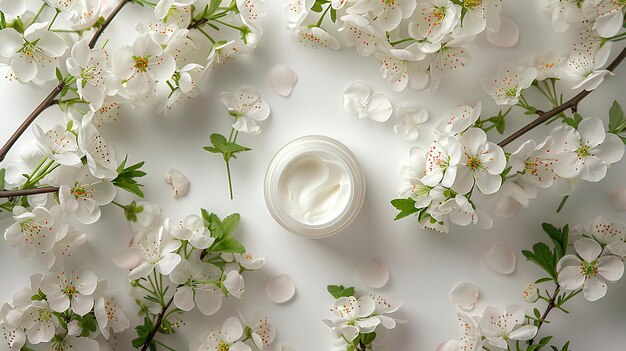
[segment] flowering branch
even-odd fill
[[[6,155],[15,143],[32,123],[43,111],[54,104],[55,97],[65,88],[67,84],[66,80],[63,80],[57,85],[18,128],[0,150],[0,162],[2,162],[6,156]],[[115,17],[127,3],[131,2],[131,0],[122,0],[115,8],[95,33],[89,43],[89,47],[93,48],[104,31]]]
[[[544,112],[537,111],[539,116],[539,117],[534,120],[508,137],[501,141],[498,145],[504,147],[524,134],[547,121],[551,118],[571,108],[575,110],[580,102],[594,90],[584,90],[564,103],[548,111]],[[612,73],[621,63],[626,57],[626,48],[624,48],[614,60],[606,69]]]
[[[150,346],[163,321],[165,315],[167,311],[173,302],[174,298],[174,296],[172,296],[167,303],[162,309],[156,320],[156,321],[151,331],[143,345],[141,349],[141,351],[146,351]]]

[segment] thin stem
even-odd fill
[[[556,211],[557,213],[561,213],[560,212],[569,198],[569,195],[567,195],[563,197]]]
[[[15,143],[38,116],[45,110],[52,105],[55,98],[65,87],[67,83],[65,82],[60,82],[26,119],[19,127],[0,150],[0,163],[5,159],[6,155]],[[130,0],[122,0],[114,9],[104,22],[94,34],[89,43],[89,48],[94,48],[99,38],[114,18]]]
[[[397,41],[391,42],[389,42],[391,46],[395,46],[394,47],[399,44],[410,41],[414,41],[416,39],[410,38],[406,38]]]
[[[321,23],[322,24],[324,18],[330,9],[331,8],[331,4],[328,4],[327,8],[324,11],[321,15],[319,19],[315,25],[315,27],[321,27]]]
[[[0,191],[0,198],[11,198],[24,196],[29,195],[48,193],[54,193],[59,191],[59,187],[42,187],[40,188],[36,188],[17,190],[4,190]]]
[[[210,40],[212,44],[215,44],[215,40],[206,32],[203,29],[199,27],[196,28],[196,29],[201,32],[204,36]]]
[[[560,285],[556,282],[556,287],[554,292],[549,301],[544,312],[541,317],[538,321],[537,328],[538,331],[544,323],[547,318],[548,315],[552,309],[556,307],[556,306],[555,302],[560,291]],[[532,345],[534,341],[535,337],[534,339],[529,340],[528,345]]]
[[[54,15],[52,19],[49,24],[48,29],[49,31],[56,20],[60,12],[60,10],[56,9],[54,10],[56,10]]]
[[[36,14],[35,15],[29,25],[29,26],[33,24],[39,17],[43,10],[47,5],[48,4],[44,1],[43,3]]]
[[[571,99],[548,111],[539,113],[539,117],[534,120],[511,135],[500,142],[498,145],[502,147],[507,145],[531,130],[547,121],[551,118],[568,109],[577,107],[582,100],[593,91],[583,90]],[[611,72],[617,68],[626,57],[626,48],[624,48],[616,58],[611,63],[606,69]]]
[[[229,164],[229,160],[225,160],[227,172],[229,187],[229,192],[231,201],[233,198],[233,189],[232,184],[231,173]]]

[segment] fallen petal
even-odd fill
[[[267,294],[274,303],[281,304],[287,302],[291,300],[295,294],[295,286],[290,276],[286,274],[279,274],[269,279],[266,286],[266,290]]]
[[[500,28],[498,32],[487,31],[487,40],[492,44],[496,46],[505,48],[509,48],[513,46],[518,42],[519,36],[519,27],[517,23],[510,18],[502,15],[501,20],[501,24]]]
[[[482,255],[481,260],[482,264],[496,272],[503,274],[511,274],[515,270],[516,262],[516,254],[512,248],[504,244],[496,243]]]
[[[467,311],[471,311],[474,307],[478,300],[479,296],[479,290],[477,286],[473,283],[469,282],[462,282],[457,285],[450,293],[450,301],[456,305],[461,309]]]
[[[621,187],[616,189],[612,192],[612,202],[615,209],[622,211],[626,211],[626,188]]]
[[[283,63],[281,63],[274,66],[268,71],[267,78],[267,82],[272,91],[279,95],[286,97],[290,95],[297,81],[297,75],[295,71],[290,67]]]
[[[370,287],[375,288],[381,288],[385,286],[389,280],[390,274],[387,268],[381,263],[375,260],[371,259],[365,259],[358,264],[355,270],[358,277],[362,282]]]
[[[278,347],[278,351],[296,351],[295,347],[292,346],[287,344],[280,344]]]
[[[189,181],[187,177],[183,173],[176,169],[170,169],[167,174],[165,180],[166,183],[169,184],[172,190],[174,198],[179,198],[184,196],[188,193],[189,189]]]

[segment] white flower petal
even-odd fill
[[[343,92],[343,96],[342,100],[343,106],[345,111],[350,112],[362,112],[372,92],[370,85],[364,82],[357,81],[352,83],[345,88]]]
[[[183,197],[188,193],[189,189],[189,181],[187,177],[180,171],[176,169],[170,169],[167,174],[165,178],[165,182],[170,185],[174,198],[178,198]]]
[[[451,291],[449,295],[450,301],[463,310],[467,311],[471,311],[473,309],[479,298],[479,290],[477,286],[473,283],[469,282],[461,282]]]
[[[268,71],[267,76],[267,81],[268,85],[272,91],[281,96],[288,97],[291,93],[297,81],[297,75],[295,71],[290,67],[283,63],[281,63],[274,66]]]
[[[500,28],[498,32],[487,31],[487,38],[490,43],[496,46],[505,48],[509,48],[514,46],[518,42],[519,36],[519,27],[516,22],[512,19],[502,15]]]
[[[369,118],[377,122],[384,122],[388,120],[392,114],[393,108],[389,99],[384,95],[379,93],[371,96],[367,104],[367,109],[366,113]]]
[[[624,273],[624,262],[617,257],[613,256],[603,256],[598,259],[598,273],[605,278],[610,281],[617,281],[621,279]]]
[[[584,282],[583,289],[583,294],[585,298],[589,301],[596,301],[600,299],[605,296],[607,291],[607,287],[606,283],[595,277],[591,277]]]
[[[588,262],[592,262],[597,259],[600,255],[602,251],[602,247],[595,240],[587,238],[582,238],[574,242],[574,247],[579,256],[584,260]]]
[[[355,270],[356,274],[363,283],[370,287],[375,288],[381,288],[385,286],[389,280],[390,275],[388,270],[381,262],[371,259],[367,259],[360,262],[357,266]]]
[[[511,274],[515,270],[516,262],[516,255],[512,248],[507,245],[500,243],[494,243],[481,257],[481,263],[494,271],[503,274]]]
[[[269,279],[266,286],[266,290],[267,294],[274,303],[280,304],[285,303],[291,300],[295,294],[295,285],[293,281],[289,275],[285,274],[279,274]]]
[[[194,294],[193,289],[189,286],[180,286],[176,291],[174,295],[174,302],[175,306],[185,311],[190,311],[194,306]]]

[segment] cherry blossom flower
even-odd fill
[[[523,291],[522,296],[524,300],[528,303],[535,303],[539,298],[539,291],[537,287],[533,284],[528,284],[524,290]]]
[[[538,144],[533,140],[529,140],[520,146],[516,151],[512,153],[509,159],[509,163],[512,168],[510,172],[519,172],[521,178],[533,184],[542,188],[547,188],[551,186],[556,176],[554,168],[557,154],[560,150],[556,150],[555,140],[552,136],[548,136],[542,143]]]
[[[457,167],[461,160],[463,153],[462,147],[456,137],[443,137],[433,142],[429,148],[426,157],[425,175],[421,180],[422,183],[429,186],[434,186],[440,183],[445,187],[451,187],[457,176]]]
[[[439,205],[439,210],[446,214],[452,223],[463,226],[469,225],[471,223],[475,224],[483,229],[490,229],[493,225],[493,220],[485,211],[475,208],[474,204],[469,201],[468,198],[458,193],[456,196],[447,200]]]
[[[196,340],[191,343],[190,348],[191,351],[219,351],[223,350],[240,351],[251,351],[251,348],[240,340],[243,335],[244,329],[239,320],[235,317],[229,317],[224,323],[220,331],[211,331],[203,340]]]
[[[313,47],[321,47],[333,49],[339,49],[340,45],[338,41],[331,35],[325,30],[321,28],[316,26],[310,27],[306,26],[306,27],[300,26],[296,31],[299,40],[303,45]]]
[[[374,294],[370,294],[370,298],[374,301],[375,307],[374,311],[372,314],[373,317],[379,319],[380,323],[384,328],[389,329],[394,329],[398,323],[406,322],[404,321],[398,320],[390,316],[388,316],[398,311],[402,304],[403,303],[393,303],[389,301],[383,297],[379,295]]]
[[[554,30],[558,33],[564,33],[573,23],[581,22],[584,18],[581,8],[576,0],[547,0],[546,8],[546,12],[551,18],[551,23]]]
[[[86,234],[78,231],[70,227],[66,235],[60,240],[55,243],[52,249],[41,253],[43,262],[48,269],[52,268],[54,265],[60,269],[63,269],[64,265],[64,259],[71,256],[74,249],[79,246],[83,245],[86,241]]]
[[[115,159],[115,154],[113,148],[107,144],[98,131],[93,125],[88,123],[83,125],[82,125],[78,135],[78,144],[79,148],[85,155],[89,170],[94,177],[101,179],[113,179],[118,176],[117,169],[118,165]]]
[[[21,320],[22,312],[5,303],[0,310],[0,339],[3,345],[7,346],[9,350],[21,350],[26,342],[26,336],[24,328],[21,324]]]
[[[26,334],[30,343],[37,344],[50,341],[55,335],[55,329],[58,324],[58,319],[52,314],[54,313],[47,301],[42,300],[40,301],[36,300],[31,302],[30,306],[26,308],[22,315],[21,324],[26,330]]]
[[[97,278],[95,274],[90,271],[86,271],[82,274],[77,274],[72,271],[67,273],[63,272],[59,273],[53,272],[49,272],[44,275],[41,284],[41,291],[45,294],[51,309],[56,312],[65,312],[69,308],[81,317],[93,309],[94,299],[92,295],[96,289],[97,285]]]
[[[531,339],[537,334],[538,328],[533,325],[523,325],[525,319],[525,315],[523,309],[518,305],[509,305],[503,310],[493,306],[488,306],[485,310],[479,322],[482,334],[491,345],[496,347],[508,349],[508,340],[518,340],[522,341]],[[519,325],[522,325],[518,328],[515,327]]]
[[[419,67],[418,62],[421,58],[408,50],[404,50],[405,54],[409,53],[412,55],[402,55],[399,57],[393,54],[399,52],[377,52],[375,55],[380,62],[380,73],[391,85],[391,89],[395,91],[403,91],[408,84],[412,89],[417,90],[424,89],[428,81],[428,73],[423,69]]]
[[[102,296],[97,298],[94,305],[94,314],[100,331],[105,338],[109,339],[111,332],[115,333],[119,333],[129,328],[130,322],[124,313],[122,308],[115,302],[113,298]]]
[[[247,252],[245,253],[224,253],[221,255],[222,259],[228,263],[235,263],[240,267],[236,268],[239,270],[239,268],[246,270],[255,270],[259,269],[263,267],[265,263],[265,257],[259,257]]]
[[[503,217],[511,217],[516,214],[520,206],[526,208],[528,207],[530,200],[536,198],[537,194],[537,186],[528,182],[528,181],[523,178],[513,178],[515,179],[510,179],[504,182],[494,198],[497,205],[496,212],[495,210],[496,215]]]
[[[71,56],[67,60],[67,68],[69,73],[77,78],[77,87],[79,96],[89,103],[91,109],[96,110],[102,107],[106,95],[105,84],[105,71],[107,67],[106,54],[103,49],[90,49],[87,40],[83,39],[75,43],[71,51]]]
[[[7,28],[0,30],[0,41],[3,45],[0,49],[0,57],[10,61],[10,65],[17,78],[21,81],[25,82],[29,82],[36,78],[41,81],[49,81],[55,79],[55,70],[58,65],[58,58],[64,54],[67,46],[65,40],[55,33],[48,30],[48,22],[32,23],[24,32],[23,37],[14,28]]]
[[[186,27],[189,23],[191,19],[191,13],[188,7],[196,2],[196,0],[159,0],[154,8],[154,14],[156,18],[162,20],[165,24],[171,19],[175,24],[182,28]],[[188,15],[183,14],[188,11]],[[183,9],[187,8],[187,10]]]
[[[137,241],[135,246],[118,250],[113,256],[113,263],[122,269],[130,269],[129,278],[132,280],[145,277],[152,273],[156,269],[159,274],[166,275],[170,274],[174,268],[178,265],[181,260],[180,256],[173,252],[180,246],[180,242],[173,241],[165,235],[163,226],[155,230],[150,230],[142,235]]]
[[[63,165],[71,166],[75,166],[79,165],[81,161],[79,156],[77,155],[78,147],[75,134],[58,124],[46,132],[38,125],[34,123],[33,130],[36,140],[36,144],[41,153],[45,156]]]
[[[390,31],[396,28],[402,20],[410,17],[416,9],[416,1],[371,1],[367,6],[372,13],[375,20],[372,21],[383,31]]]
[[[435,50],[439,49],[440,43],[446,35],[452,32],[456,25],[460,22],[461,10],[461,6],[455,4],[451,1],[447,0],[421,0],[409,24],[409,33],[411,37],[419,41],[424,41],[435,45]]]
[[[470,316],[463,313],[458,313],[458,319],[460,323],[462,335],[458,340],[450,340],[441,344],[437,347],[436,351],[470,351],[481,350],[483,345],[481,331],[476,320]]]
[[[435,90],[439,80],[445,75],[452,71],[457,70],[469,65],[471,59],[469,54],[465,48],[471,37],[467,37],[456,38],[442,44],[440,48],[433,53],[430,58],[430,64],[429,68],[431,80],[431,90]]]
[[[71,26],[73,30],[84,30],[89,29],[94,26],[97,21],[101,18],[102,3],[101,0],[76,0],[74,6],[67,11],[68,19],[72,24]]]
[[[132,46],[123,46],[116,50],[112,59],[112,70],[117,80],[124,81],[134,80],[137,76],[144,77],[144,81],[164,81],[171,78],[176,68],[176,63],[174,59],[171,55],[164,52],[162,47],[151,39],[149,35],[142,35],[137,38]]]
[[[475,35],[481,33],[486,29],[492,32],[499,32],[501,20],[500,14],[502,9],[502,0],[481,0],[479,1],[464,1],[463,6],[467,11],[463,18],[461,26],[457,26],[453,32],[452,35],[456,37],[470,35]]]
[[[43,207],[35,207],[30,211],[20,205],[13,208],[13,218],[16,222],[6,229],[4,236],[8,242],[17,247],[20,256],[26,259],[32,259],[36,253],[49,251],[57,241],[61,240],[67,233],[69,226],[62,221],[62,211],[60,206],[53,207],[49,210]]]
[[[250,326],[251,332],[251,338],[255,346],[260,350],[268,350],[271,344],[274,340],[276,336],[276,329],[274,325],[270,323],[267,317],[260,318],[254,318],[255,323]]]
[[[213,265],[201,261],[196,255],[192,255],[189,260],[182,260],[174,269],[170,274],[171,281],[178,285],[174,297],[174,304],[179,308],[185,311],[190,311],[195,305],[205,315],[209,316],[214,314],[221,308],[223,296],[221,291],[218,286],[221,273],[220,269]]]
[[[537,68],[537,75],[536,80],[541,81],[551,78],[561,78],[562,73],[561,68],[562,64],[566,58],[561,54],[555,51],[551,50],[539,55],[533,55],[529,60],[529,66]]]
[[[344,36],[347,46],[355,48],[358,54],[362,56],[369,56],[377,51],[379,43],[384,40],[372,25],[370,25],[367,19],[359,15],[353,14],[349,14],[341,17],[343,24],[339,31],[344,33]]]
[[[449,116],[444,120],[435,128],[435,132],[443,136],[449,136],[458,134],[466,130],[476,122],[480,116],[482,104],[479,100],[474,107],[464,105],[457,108],[447,115]]]
[[[596,50],[588,51],[577,51],[572,53],[567,61],[564,65],[563,70],[565,77],[573,82],[572,90],[582,88],[589,91],[593,90],[599,86],[607,75],[613,75],[610,71],[603,69],[604,64],[606,63],[610,55],[611,43],[606,43],[605,45]]]
[[[344,337],[349,341],[353,340],[361,333],[366,333],[373,332],[376,327],[381,322],[379,318],[372,317],[376,307],[375,303],[371,296],[365,295],[358,299],[353,296],[338,298],[331,310],[335,316],[333,320],[323,320],[333,331],[334,338],[340,338]]]
[[[390,100],[384,95],[380,93],[372,94],[372,90],[370,85],[364,82],[352,82],[344,91],[342,101],[345,111],[350,112],[357,113],[359,118],[362,119],[367,117],[377,122],[385,122],[390,118],[393,109]]]
[[[410,102],[408,102],[400,105],[398,109],[399,120],[397,124],[394,125],[394,131],[405,140],[411,141],[417,139],[419,135],[419,128],[428,118],[428,112],[422,105]]]
[[[180,222],[177,228],[173,228],[172,235],[176,238],[182,240],[187,240],[194,248],[201,249],[206,249],[212,245],[216,238],[211,237],[206,229],[202,218],[197,215],[188,215],[184,220]]]
[[[287,28],[295,31],[300,27],[302,23],[308,15],[308,9],[312,6],[313,0],[290,0],[284,10],[287,21]]]
[[[625,257],[626,255],[626,241],[625,243],[626,227],[620,223],[611,222],[600,216],[595,218],[589,227],[581,234],[591,237],[599,243],[611,253],[616,256]]]
[[[607,0],[594,0],[583,2],[582,7],[584,16],[595,20],[594,23],[593,28],[601,37],[610,37],[618,33],[622,26],[623,22],[623,12],[622,10],[626,5],[623,1]]]
[[[623,157],[624,151],[624,147],[623,143],[619,137],[610,133],[605,133],[604,127],[602,121],[597,118],[589,117],[582,120],[578,126],[577,130],[569,126],[565,127],[566,131],[563,150],[556,158],[555,170],[558,175],[565,178],[571,178],[580,177],[580,179],[590,182],[596,182],[604,178],[609,165],[618,161]]]
[[[222,102],[228,110],[230,115],[236,118],[233,128],[240,132],[252,135],[260,134],[261,130],[257,123],[266,119],[270,113],[270,108],[266,101],[260,97],[258,91],[248,88],[243,88],[234,93],[225,92],[220,94],[220,98]]]
[[[458,138],[463,147],[464,155],[459,163],[455,182],[452,188],[461,194],[465,194],[471,190],[475,182],[481,192],[485,194],[492,194],[498,191],[502,182],[501,174],[506,166],[506,159],[503,149],[496,144],[487,141],[486,133],[482,129],[474,128],[470,128]]]
[[[589,301],[595,301],[605,296],[607,291],[607,286],[604,280],[613,281],[617,281],[623,276],[624,270],[624,264],[621,259],[616,256],[610,255],[602,255],[603,250],[601,245],[593,239],[587,238],[581,238],[574,242],[574,247],[576,251],[577,255],[568,254],[562,257],[557,266],[559,284],[564,290],[571,291],[582,288],[585,298]]]
[[[533,67],[528,67],[524,68],[512,62],[507,61],[500,64],[497,70],[497,76],[484,77],[481,82],[484,90],[488,94],[493,98],[498,105],[516,105],[519,101],[519,97],[522,91],[530,86],[537,76],[537,69]]]
[[[222,285],[224,289],[228,292],[228,294],[237,298],[241,298],[244,291],[244,280],[239,271],[235,270],[231,270],[223,275]]]

